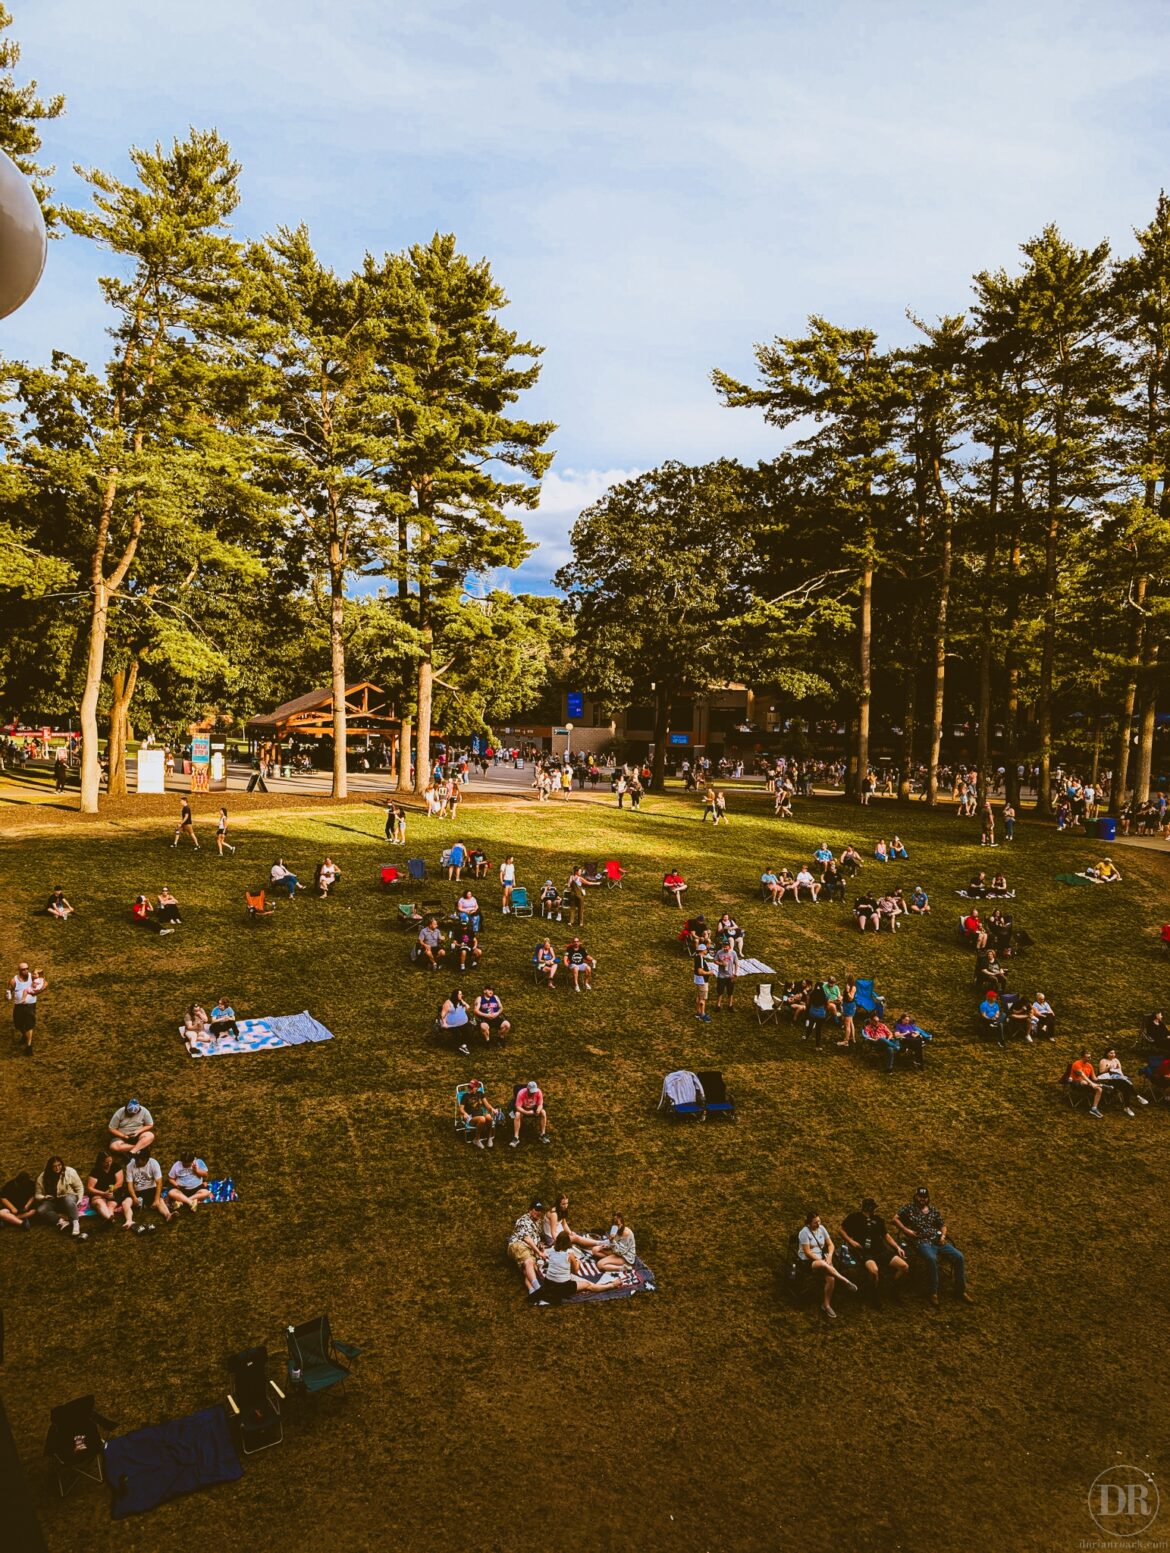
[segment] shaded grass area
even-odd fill
[[[731,824],[714,832],[682,798],[649,801],[639,816],[575,796],[567,805],[512,801],[463,813],[458,830],[497,860],[511,850],[532,893],[579,861],[618,856],[631,871],[625,890],[590,892],[583,938],[601,962],[592,996],[533,988],[528,965],[541,925],[499,919],[494,881],[483,886],[485,965],[466,991],[492,981],[518,1026],[511,1050],[465,1059],[425,1041],[434,1006],[452,978],[413,971],[377,866],[405,855],[382,842],[380,815],[358,809],[242,821],[236,859],[167,850],[171,829],[43,832],[1,844],[0,916],[7,951],[41,961],[51,981],[32,1062],[2,1053],[5,1175],[60,1150],[84,1172],[113,1109],[133,1092],[155,1112],[164,1170],[186,1141],[238,1184],[242,1200],[141,1240],[116,1232],[76,1247],[47,1232],[0,1235],[8,1346],[4,1395],[27,1468],[35,1474],[48,1405],[92,1388],[121,1431],[195,1409],[223,1394],[222,1356],[328,1307],[339,1335],[367,1347],[359,1378],[290,1420],[284,1447],[248,1463],[243,1481],[172,1505],[114,1534],[102,1495],[42,1503],[52,1548],[184,1550],[245,1535],[258,1553],[325,1538],[337,1549],[461,1545],[472,1506],[491,1548],[529,1547],[534,1533],[516,1503],[592,1505],[615,1528],[602,1542],[699,1549],[1052,1547],[1094,1534],[1085,1509],[1089,1482],[1117,1458],[1159,1471],[1166,1433],[1165,1383],[1149,1339],[1165,1318],[1166,1114],[1072,1116],[1053,1082],[1077,1043],[1130,1045],[1139,1015],[1164,997],[1167,973],[1157,943],[1168,873],[1160,857],[1127,853],[1124,890],[1066,890],[1052,876],[1092,861],[1095,843],[1024,825],[1014,847],[983,855],[972,821],[898,810],[912,861],[864,874],[930,889],[936,913],[893,937],[857,934],[847,907],[765,907],[754,886],[764,860],[797,864],[823,838],[868,852],[895,812],[808,802],[796,823],[776,824],[761,799],[735,798]],[[748,929],[747,951],[788,974],[874,974],[894,1013],[907,1006],[936,1034],[926,1073],[884,1076],[855,1057],[804,1046],[788,1027],[758,1029],[750,1005],[695,1023],[689,965],[674,939],[682,914],[658,903],[661,872],[673,863],[689,878],[689,909],[732,909]],[[967,1254],[975,1306],[843,1312],[831,1331],[786,1303],[777,1278],[788,1233],[815,1203],[836,1235],[842,1215],[870,1190],[888,1215],[925,1179]],[[660,1283],[658,1296],[558,1311],[528,1311],[502,1247],[529,1194],[568,1190],[581,1229],[625,1212]],[[970,958],[955,944],[956,886],[994,857],[1020,891],[1013,912],[1038,942],[1010,984],[1048,992],[1060,1018],[1059,1044],[999,1050],[975,1043]],[[175,1034],[183,1005],[223,993],[243,1016],[311,1009],[338,1037],[326,1045],[192,1062]],[[475,1072],[501,1104],[513,1079],[541,1080],[555,1142],[478,1154],[453,1137],[453,1084]],[[678,1065],[722,1067],[741,1106],[738,1124],[670,1127],[654,1113],[663,1073]],[[242,889],[262,879],[277,850],[307,878],[325,850],[346,870],[336,900],[302,898],[256,929],[243,920]],[[130,925],[130,898],[166,880],[182,900],[185,926],[161,941]],[[453,829],[414,817],[406,852],[434,862]],[[63,928],[36,913],[57,878],[80,912]]]

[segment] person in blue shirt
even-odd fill
[[[985,993],[984,998],[979,1007],[980,1018],[993,1029],[999,1039],[1003,1020],[1003,1010],[999,1000],[998,994],[993,988]]]
[[[447,875],[449,880],[459,881],[461,877],[461,872],[466,860],[466,850],[462,841],[455,841],[449,850],[447,861]]]
[[[928,894],[921,885],[916,885],[913,891],[909,905],[911,913],[920,914],[928,914],[930,910]]]
[[[834,856],[826,841],[823,841],[813,855],[815,860],[822,864],[825,864],[834,860]]]

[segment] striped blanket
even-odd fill
[[[580,1293],[560,1303],[567,1304],[592,1303],[629,1297],[641,1292],[656,1292],[656,1281],[652,1272],[640,1258],[636,1257],[633,1268],[624,1268],[620,1275],[620,1285],[599,1294]],[[589,1281],[597,1281],[616,1275],[599,1270],[593,1254],[577,1249],[580,1268],[580,1276]]]

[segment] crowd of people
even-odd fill
[[[521,1274],[532,1304],[558,1304],[578,1294],[599,1293],[622,1286],[621,1274],[634,1267],[637,1257],[635,1232],[621,1213],[614,1213],[608,1233],[592,1235],[578,1234],[569,1224],[569,1197],[562,1191],[547,1208],[540,1198],[531,1199],[528,1210],[517,1218],[507,1245],[508,1255]],[[603,1277],[593,1280],[582,1275],[579,1252],[587,1254]]]

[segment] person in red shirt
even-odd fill
[[[1102,1085],[1098,1082],[1090,1051],[1084,1048],[1079,1058],[1070,1064],[1068,1079],[1071,1084],[1089,1087],[1092,1093],[1092,1101],[1089,1114],[1096,1117],[1101,1117],[1100,1103],[1103,1093]]]
[[[530,1081],[517,1092],[514,1103],[514,1136],[510,1143],[513,1148],[519,1146],[521,1126],[525,1117],[533,1117],[537,1122],[541,1142],[546,1144],[551,1141],[547,1134],[547,1117],[543,1101],[543,1094],[535,1081]]]
[[[674,895],[678,908],[682,910],[682,894],[687,890],[687,885],[677,868],[673,868],[664,875],[662,887],[664,892],[668,892]]]

